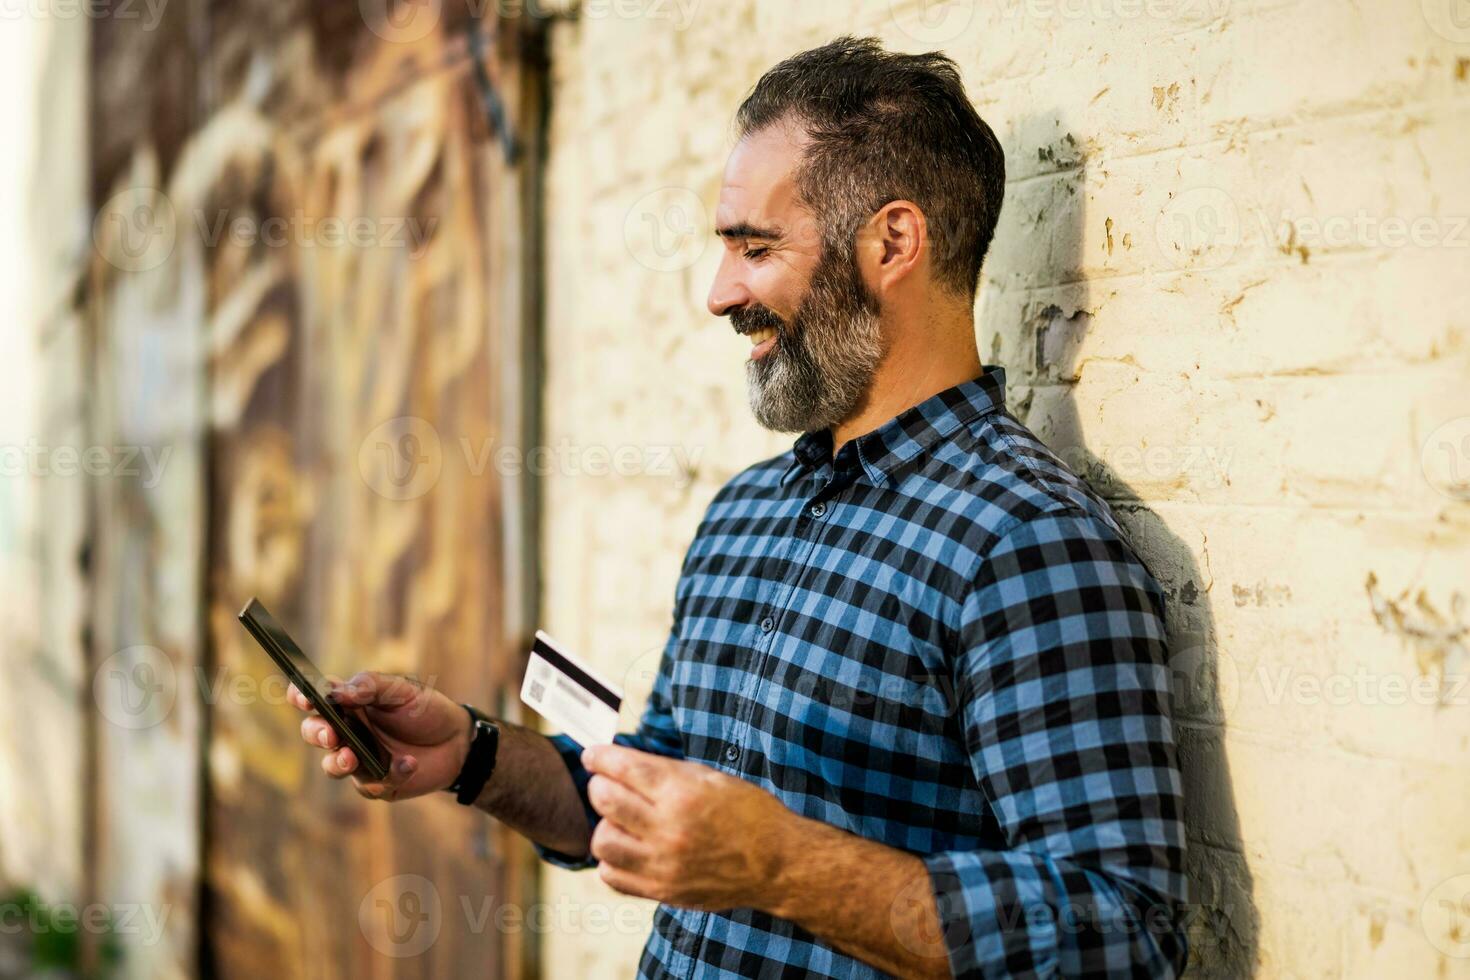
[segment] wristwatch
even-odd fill
[[[446,790],[456,795],[457,802],[463,805],[474,805],[495,767],[499,737],[499,728],[489,717],[471,705],[463,704],[471,718],[471,739],[467,756],[460,772],[454,781]]]

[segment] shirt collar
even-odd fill
[[[982,365],[982,374],[942,391],[907,409],[878,427],[856,438],[855,448],[864,471],[875,486],[889,481],[896,468],[942,440],[973,419],[1005,408],[1005,369],[998,365]],[[829,428],[805,432],[793,443],[793,458],[779,482],[784,486],[802,472],[815,469],[832,458],[833,438]]]

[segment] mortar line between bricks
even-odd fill
[[[1103,147],[1087,155],[1075,166],[1038,171],[1017,176],[1006,181],[1007,188],[1046,179],[1077,174],[1113,161],[1126,160],[1144,160],[1154,156],[1163,157],[1220,146],[1228,152],[1231,145],[1254,137],[1291,135],[1300,130],[1306,130],[1320,123],[1334,123],[1372,116],[1409,115],[1409,110],[1450,106],[1459,111],[1441,115],[1435,121],[1444,122],[1463,112],[1470,113],[1470,94],[1464,96],[1427,98],[1413,102],[1312,115],[1307,121],[1274,123],[1248,129],[1232,129],[1228,134],[1194,142],[1188,142],[1130,152],[1115,152]],[[1228,124],[1214,122],[1215,127]]]
[[[1118,498],[1108,502],[1127,507],[1139,507],[1153,511],[1161,507],[1185,509],[1212,509],[1218,511],[1229,511],[1233,510],[1263,512],[1277,511],[1290,514],[1312,513],[1333,514],[1367,517],[1395,517],[1419,521],[1439,519],[1444,507],[1432,510],[1413,510],[1400,507],[1382,507],[1326,504],[1297,506],[1235,501],[1215,503],[1203,501],[1189,501],[1170,498],[1143,499],[1135,498]],[[1449,538],[1453,536],[1453,531],[1446,527],[1442,537]]]
[[[1172,377],[1183,375],[1189,381],[1199,380],[1210,383],[1231,383],[1245,381],[1280,382],[1304,380],[1395,378],[1403,380],[1423,380],[1425,375],[1433,376],[1461,377],[1464,364],[1452,363],[1442,365],[1435,361],[1407,362],[1390,362],[1388,369],[1361,370],[1324,370],[1312,369],[1284,370],[1280,372],[1241,374],[1210,374],[1202,372],[1186,376],[1182,372],[1160,369],[1150,370],[1134,366],[1137,374],[1147,377]],[[1071,380],[1028,380],[1029,374],[1017,368],[1012,386],[1016,389],[1077,389],[1081,382],[1081,377]]]
[[[1206,274],[1225,272],[1279,274],[1291,269],[1311,266],[1292,256],[1283,256],[1267,263],[1247,264],[1243,262],[1232,262],[1208,268],[1147,270],[1099,275],[1076,279],[1057,280],[1035,285],[1007,285],[1001,280],[984,280],[981,288],[999,292],[1040,292],[1050,289],[1063,289],[1102,283],[1127,283],[1133,280],[1159,279],[1169,282],[1188,277],[1199,278]],[[1312,252],[1313,266],[1326,268],[1340,262],[1389,256],[1408,251],[1408,246],[1401,248],[1360,249],[1347,247]],[[1280,249],[1261,245],[1241,245],[1238,249],[1255,252],[1280,253]],[[1463,250],[1437,246],[1447,254]]]

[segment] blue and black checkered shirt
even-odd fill
[[[1179,912],[1186,897],[1181,791],[1170,705],[1162,590],[1130,546],[1107,505],[1004,406],[1005,370],[987,365],[981,375],[929,398],[841,447],[835,456],[829,431],[807,432],[787,452],[743,470],[714,496],[683,562],[667,646],[639,729],[618,742],[709,765],[765,788],[795,812],[921,857],[928,867],[951,969],[956,976],[1174,976],[1187,959]],[[712,913],[660,905],[640,965],[640,977],[882,977],[793,923],[748,908]],[[553,737],[584,798],[587,779],[575,741]],[[546,859],[571,868],[595,864],[538,848]],[[862,888],[863,882],[833,881],[832,888]]]

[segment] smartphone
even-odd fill
[[[384,780],[389,773],[392,757],[356,710],[339,705],[327,697],[329,686],[325,678],[284,629],[256,598],[252,598],[238,616],[241,622],[284,674],[305,696],[336,733],[340,745],[352,748],[361,769],[375,781]]]

